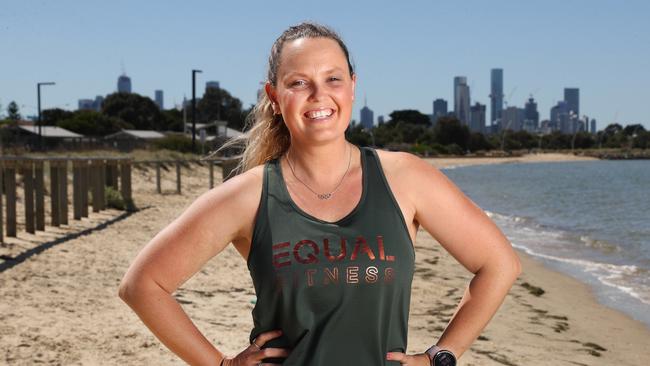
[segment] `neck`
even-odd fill
[[[321,182],[325,185],[332,182],[339,180],[346,169],[351,158],[350,169],[354,166],[356,149],[349,143],[344,138],[335,142],[321,145],[308,145],[293,141],[288,151],[288,156],[295,171],[301,179],[307,179],[311,182]]]

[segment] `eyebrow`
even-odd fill
[[[292,71],[285,75],[283,79],[285,79],[292,76],[308,76],[305,74],[300,72],[294,71]],[[334,67],[322,72],[326,74],[327,74],[335,72],[344,72],[342,71],[344,70],[339,67]]]

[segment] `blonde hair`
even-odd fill
[[[272,103],[266,92],[262,90],[259,94],[257,103],[246,119],[245,133],[226,142],[217,152],[228,147],[238,146],[243,148],[239,164],[235,169],[237,173],[242,173],[258,165],[263,164],[272,159],[278,158],[286,152],[290,145],[290,134],[285,124],[281,114],[274,114]],[[272,47],[268,63],[267,82],[274,86],[277,82],[277,72],[284,43],[301,38],[315,38],[322,37],[332,39],[338,43],[345,55],[349,70],[350,76],[355,75],[348,50],[341,38],[334,30],[322,25],[308,22],[304,22],[298,25],[290,27],[277,38]]]

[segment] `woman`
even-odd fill
[[[334,32],[318,24],[304,23],[286,30],[272,46],[265,92],[255,108],[253,125],[246,136],[246,146],[242,162],[242,173],[198,198],[182,215],[161,232],[138,254],[121,283],[120,295],[169,349],[193,365],[256,365],[261,364],[312,365],[452,365],[472,343],[496,311],[521,270],[519,262],[507,239],[487,216],[433,166],[410,154],[355,147],[344,139],[352,111],[356,79],[346,46]],[[233,358],[222,354],[198,331],[171,294],[231,242],[247,261],[257,295],[249,346]],[[448,326],[433,347],[421,354],[405,355],[411,282],[413,276],[415,235],[420,225],[439,241],[446,250],[475,275]]]

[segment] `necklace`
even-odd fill
[[[287,154],[287,162],[294,177],[297,180],[301,183],[313,193],[321,200],[327,200],[331,198],[334,193],[338,190],[349,171],[351,160],[351,149],[348,143],[349,157],[348,165],[346,171],[341,179],[335,188],[331,192],[325,193],[320,194],[315,191],[299,178],[296,175],[293,166],[290,161],[288,151]]]

